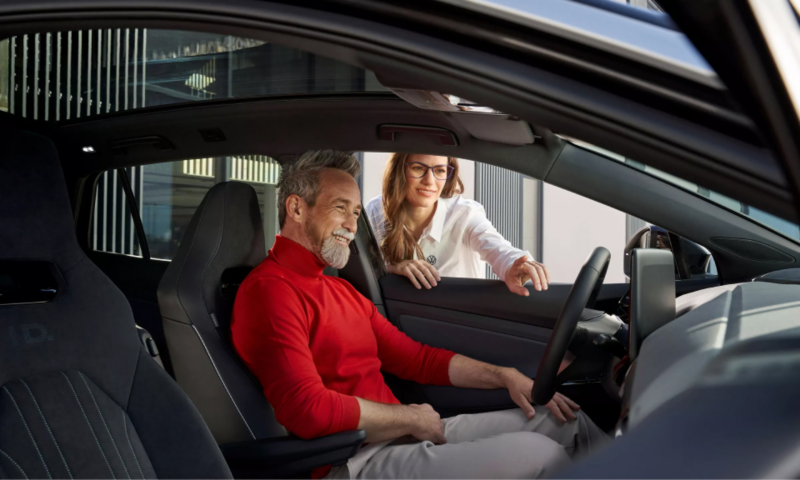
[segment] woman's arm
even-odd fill
[[[383,255],[383,251],[380,247],[386,235],[386,217],[383,209],[382,198],[379,196],[369,201],[365,209],[369,222],[372,227],[382,257],[384,261],[387,272],[393,274],[407,277],[417,289],[425,288],[430,289],[438,284],[440,277],[438,272],[434,267],[423,260],[407,260],[394,265],[387,263]]]
[[[532,281],[536,290],[546,290],[549,284],[549,273],[544,265],[534,260],[529,252],[516,248],[497,231],[486,216],[485,211],[481,205],[475,202],[467,218],[468,223],[465,229],[464,241],[471,250],[478,252],[481,258],[489,264],[496,275],[505,281],[510,291],[519,295],[527,296],[529,292],[524,286],[528,279]]]
[[[394,265],[386,265],[387,272],[407,277],[417,289],[421,289],[423,285],[427,289],[437,286],[441,279],[439,274],[435,267],[423,260],[418,260],[407,260]]]

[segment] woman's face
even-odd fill
[[[433,170],[425,168],[415,164],[420,164],[431,167],[440,166],[445,166],[449,164],[447,157],[427,155],[410,155],[406,161],[405,171],[407,186],[406,199],[411,205],[419,207],[432,208],[438,199],[445,185],[447,180],[443,180],[437,179]],[[437,170],[438,177],[446,177],[447,168],[443,167]],[[415,178],[421,176],[421,178]]]

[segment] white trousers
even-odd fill
[[[367,460],[357,460],[330,472],[329,478],[388,479],[425,478],[464,478],[477,479],[500,478],[534,478],[549,476],[570,463],[573,458],[592,452],[611,441],[583,412],[577,412],[577,419],[563,424],[553,417],[552,413],[544,407],[537,407],[534,419],[528,420],[520,409],[457,416],[443,419],[447,443],[442,445],[418,441],[410,437],[403,437],[369,452]]]

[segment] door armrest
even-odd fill
[[[328,465],[338,466],[346,463],[349,458],[356,454],[366,439],[366,432],[362,430],[352,430],[309,440],[289,436],[252,440],[221,445],[220,448],[233,473],[236,478],[286,478],[308,473],[316,468]]]

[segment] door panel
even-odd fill
[[[515,368],[534,379],[554,325],[572,286],[571,284],[551,284],[547,291],[537,292],[529,286],[530,296],[526,298],[510,293],[504,283],[496,280],[444,278],[432,290],[417,290],[404,276],[386,275],[378,280],[383,294],[388,319],[411,338],[424,344],[447,349],[488,363]],[[419,385],[389,377],[388,381],[396,395],[406,403],[429,403],[445,416],[514,407],[506,390],[483,390]],[[629,283],[603,285],[594,308],[616,314],[620,299],[628,293]],[[675,286],[681,294],[715,285],[720,281],[717,277],[700,281],[678,281]],[[579,391],[573,393],[582,399],[581,405],[604,400],[596,395],[581,395]]]
[[[460,326],[470,327],[487,332],[492,332],[531,340],[546,343],[551,335],[551,328],[540,327],[488,316],[450,310],[437,307],[431,307],[408,303],[388,300],[385,306],[390,313],[389,318],[399,329],[410,335],[414,331],[409,328],[409,316],[434,321],[454,328]],[[438,343],[441,338],[435,337],[430,340],[437,342],[430,345],[446,348]],[[414,338],[422,342],[420,338]]]
[[[428,345],[434,345],[454,351],[475,359],[502,366],[513,366],[529,376],[534,377],[546,346],[547,337],[540,341],[458,324],[410,315],[400,315],[398,319],[403,331],[412,338]],[[442,411],[455,412],[494,410],[515,406],[505,390],[486,390],[420,385],[419,389],[428,402]],[[483,317],[483,321],[487,323],[499,322],[500,320]],[[543,330],[538,327],[528,327]]]
[[[552,284],[547,291],[537,292],[530,286],[531,295],[526,298],[510,293],[504,283],[496,280],[445,278],[432,290],[418,290],[404,277],[388,275],[379,280],[385,301],[385,305],[389,320],[410,337],[425,344],[450,350],[488,363],[515,368],[534,378],[557,317],[571,288],[570,284]],[[421,385],[389,377],[387,381],[397,396],[406,403],[429,403],[444,416],[512,408],[514,404],[505,390],[483,390]],[[627,292],[628,284],[603,285],[597,304],[616,308],[617,302]]]
[[[571,284],[551,284],[546,291],[537,292],[532,286],[527,287],[531,293],[529,297],[522,297],[509,292],[507,286],[502,281],[458,278],[442,278],[437,287],[430,290],[418,290],[404,277],[393,275],[386,275],[379,280],[384,299],[417,305],[421,313],[426,311],[424,307],[436,307],[456,312],[462,312],[503,319],[525,324],[552,329],[572,286]],[[624,295],[628,288],[628,284],[606,284],[602,288],[597,300],[602,303],[615,302]],[[389,318],[394,321],[394,313],[389,310]]]

